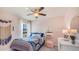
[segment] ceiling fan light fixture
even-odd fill
[[[34,16],[39,16],[39,14],[38,13],[34,13]]]
[[[45,7],[39,7],[41,8],[36,8],[33,10],[29,8],[30,9],[32,13],[27,15],[32,15],[36,17],[34,18],[38,18],[40,16],[45,16],[47,15],[41,12],[44,8]]]

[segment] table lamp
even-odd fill
[[[65,29],[62,31],[65,36],[68,36],[66,38],[70,36],[75,36],[76,32],[77,34],[77,29],[70,29],[70,27],[66,28],[68,29]]]

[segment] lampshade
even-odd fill
[[[77,30],[75,29],[65,29],[61,32],[63,32],[63,34],[69,35],[73,35],[77,33]]]
[[[34,13],[34,16],[39,16],[39,14],[38,13]]]
[[[46,32],[46,35],[49,36],[53,36],[53,33],[51,32]]]

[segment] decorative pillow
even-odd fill
[[[39,36],[32,36],[31,39],[32,37],[32,41],[37,40],[42,38]]]
[[[30,36],[37,36],[44,37],[44,33],[34,32],[32,32]]]
[[[36,40],[32,41],[36,44],[40,42],[40,39],[38,39]]]
[[[45,40],[41,38],[39,42],[40,45],[42,45],[42,44],[44,41]]]
[[[37,37],[35,38],[40,37],[42,36],[39,34],[33,34],[32,37]]]
[[[39,50],[37,49],[41,46],[38,44],[37,43],[36,48],[35,50]]]

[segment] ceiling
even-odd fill
[[[47,16],[39,16],[38,20],[39,19],[43,19],[50,18],[58,16],[65,16],[67,13],[72,11],[73,13],[74,11],[77,12],[79,15],[78,9],[79,11],[79,8],[75,7],[45,7],[45,9],[40,12],[47,14]],[[36,19],[33,15],[29,16],[26,15],[30,13],[31,13],[31,12],[28,7],[7,7],[3,8],[0,8],[0,9],[8,11],[13,14],[21,18],[29,20],[32,20]],[[34,7],[29,7],[32,9],[34,9]]]

